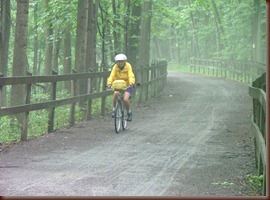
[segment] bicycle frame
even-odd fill
[[[127,122],[126,115],[127,117],[127,112],[124,105],[123,99],[125,91],[123,90],[124,91],[119,91],[120,93],[117,100],[115,108],[114,123],[115,121],[115,129],[116,133],[120,133],[119,132],[122,126],[122,128],[124,131],[127,127]]]
[[[115,132],[118,134],[121,128],[121,126],[123,130],[127,129],[127,124],[128,120],[127,119],[128,113],[124,105],[124,101],[123,100],[125,92],[125,90],[114,90],[112,91],[117,91],[121,94],[118,95],[115,107],[114,122],[115,128]],[[138,83],[135,85],[140,86],[140,84]],[[110,86],[107,88],[112,89],[112,87]],[[135,86],[132,87],[135,88]]]

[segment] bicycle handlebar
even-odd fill
[[[135,88],[135,84],[133,85],[126,86],[128,87],[125,89],[131,88]],[[112,85],[107,85],[109,86],[105,86],[107,87],[105,88],[112,89]]]
[[[133,84],[127,87],[126,89],[131,88],[137,89],[136,88],[136,86],[141,86],[141,83],[137,83]],[[108,89],[112,89],[113,91],[112,85],[106,85],[107,90]],[[124,91],[126,90],[122,90],[120,91]],[[115,90],[118,91],[120,90]]]

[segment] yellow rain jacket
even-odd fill
[[[108,79],[107,80],[107,84],[111,84],[116,80],[124,80],[126,82],[127,86],[132,85],[130,84],[135,84],[135,78],[134,73],[133,73],[131,64],[127,62],[125,62],[125,64],[122,70],[119,68],[117,64],[114,65],[112,69],[111,73]]]

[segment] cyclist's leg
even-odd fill
[[[131,97],[130,93],[126,92],[125,92],[123,100],[126,108],[128,110],[130,110],[130,95]]]
[[[120,93],[118,91],[114,91],[113,100],[113,107],[115,108],[118,97]]]
[[[115,113],[115,109],[117,100],[120,93],[118,91],[114,91],[113,98],[113,106],[112,117],[114,117]]]
[[[123,100],[126,108],[128,109],[126,110],[130,110],[130,100],[132,93],[132,88],[129,88],[125,91]]]
[[[124,101],[125,106],[128,114],[128,121],[131,121],[132,119],[132,114],[130,102],[130,98],[132,93],[132,88],[128,88],[125,92],[123,101]]]

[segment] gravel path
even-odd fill
[[[6,148],[0,153],[0,195],[5,196],[160,196],[241,196],[259,195],[246,184],[246,175],[255,174],[254,153],[252,134],[253,129],[250,122],[252,110],[252,101],[248,94],[248,87],[238,82],[186,73],[169,72],[166,89],[158,96],[150,100],[145,104],[134,107],[133,121],[128,124],[128,129],[117,134],[114,132],[113,121],[109,114],[105,117],[81,123],[71,128],[62,129],[50,134],[24,142],[19,143]]]

